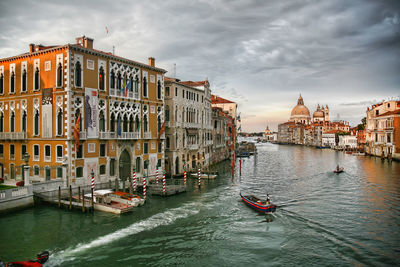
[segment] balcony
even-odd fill
[[[143,135],[143,139],[151,139],[151,132],[144,132]]]
[[[184,125],[185,128],[200,128],[200,124],[196,123],[185,122]]]
[[[120,136],[117,137],[117,139],[126,139],[124,140],[131,139],[140,139],[140,132],[122,132]]]
[[[87,138],[87,136],[86,131],[80,131],[79,134],[79,139],[82,140],[86,140]]]
[[[0,135],[0,140],[23,140],[27,138],[26,132],[1,132]]]
[[[99,139],[115,139],[116,137],[116,133],[114,132],[100,132],[99,135]]]
[[[206,146],[214,144],[213,143],[213,141],[211,140],[206,140],[205,143]]]
[[[190,144],[189,146],[189,150],[198,150],[199,149],[199,145],[197,144]]]

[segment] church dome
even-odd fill
[[[300,96],[298,100],[297,105],[293,108],[291,113],[291,117],[296,116],[301,116],[310,117],[310,113],[308,109],[304,104],[303,99],[300,94]]]

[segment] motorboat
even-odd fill
[[[43,266],[44,263],[47,262],[47,261],[49,257],[49,253],[48,251],[44,251],[40,253],[38,253],[36,259],[34,260],[21,261],[11,262],[7,263],[6,266],[13,267],[17,267],[25,266],[29,267],[30,266],[35,267],[39,267]],[[4,266],[2,265],[0,265],[0,266]]]
[[[135,194],[131,194],[126,192],[118,191],[116,191],[110,194],[111,200],[111,201],[118,202],[133,206],[135,207],[144,205],[145,201],[145,199],[143,199],[139,196]]]
[[[253,195],[245,196],[243,196],[240,192],[240,195],[243,201],[250,207],[259,212],[264,213],[272,213],[276,211],[277,206],[266,200],[263,200]]]
[[[116,214],[120,214],[129,212],[133,210],[134,206],[126,203],[121,202],[121,201],[116,199],[112,199],[111,195],[115,192],[109,189],[104,189],[102,190],[95,190],[93,193],[94,202],[93,205],[94,209],[96,210],[114,213]],[[92,195],[91,193],[87,193],[89,194],[85,194],[85,197],[86,201],[91,199]]]
[[[214,179],[218,176],[214,174],[200,173],[201,178],[204,179]],[[198,176],[198,173],[193,173],[190,175],[194,178],[198,178],[199,174]]]

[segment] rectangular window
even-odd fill
[[[139,173],[141,170],[141,158],[139,157],[136,158],[135,171]]]
[[[61,145],[57,145],[56,147],[57,153],[57,157],[56,161],[62,162],[63,154],[63,146]]]
[[[185,90],[182,89],[182,98],[185,98]]]
[[[111,159],[110,162],[110,176],[115,176],[115,159]]]
[[[158,153],[161,153],[162,144],[160,141],[158,144]]]
[[[62,178],[63,174],[63,170],[62,167],[57,167],[57,178]]]
[[[106,165],[101,165],[100,168],[100,175],[105,175],[106,173]]]
[[[49,145],[45,145],[45,161],[51,161],[51,146]]]
[[[83,167],[77,167],[76,170],[76,177],[79,178],[83,177]]]
[[[3,144],[0,144],[0,158],[3,158],[4,148]]]
[[[46,166],[45,169],[45,178],[46,180],[50,180],[51,178],[51,171],[50,167]]]
[[[35,165],[34,168],[34,176],[39,176],[40,170],[39,166]]]
[[[144,143],[144,148],[143,146],[144,150],[144,154],[148,154],[148,143],[146,143],[148,142]]]
[[[105,157],[106,155],[106,144],[100,144],[100,157]]]
[[[21,159],[24,160],[24,156],[27,152],[27,146],[25,145],[21,145]]]
[[[175,96],[178,96],[178,89],[179,88],[175,87]]]
[[[81,144],[80,143],[78,151],[76,155],[76,158],[81,159],[83,158],[83,145]]]
[[[39,161],[40,159],[40,149],[39,145],[34,145],[33,148],[33,160],[35,161]]]
[[[14,160],[15,158],[15,148],[14,144],[10,144],[10,159]]]
[[[168,96],[169,96],[169,87],[165,87],[165,95]]]

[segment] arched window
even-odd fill
[[[170,106],[166,105],[165,110],[165,121],[170,121],[170,112],[169,107]]]
[[[128,120],[127,115],[124,115],[123,120],[123,132],[127,132],[128,130]]]
[[[117,90],[121,90],[121,83],[122,77],[120,72],[118,72],[117,75]]]
[[[82,85],[82,75],[81,71],[82,72],[81,64],[78,60],[75,65],[75,86],[77,87],[81,87]]]
[[[1,72],[0,77],[0,94],[3,94],[4,92],[4,76]]]
[[[157,86],[157,98],[159,99],[163,98],[161,96],[161,83],[162,82],[158,81]]]
[[[147,97],[147,81],[145,76],[143,79],[143,96],[146,97]]]
[[[27,74],[26,69],[23,70],[22,79],[22,91],[25,92],[27,91]]]
[[[135,131],[139,132],[140,130],[140,123],[139,116],[136,116],[135,121]]]
[[[34,77],[34,90],[39,90],[40,84],[40,80],[39,82],[40,76],[39,69],[40,68],[36,67]]]
[[[62,76],[63,78],[62,71],[62,65],[63,64],[59,63],[57,69],[57,87],[62,87],[62,79],[63,81]]]
[[[170,147],[170,139],[167,135],[166,140],[166,148],[169,149]]]
[[[99,115],[99,131],[101,132],[105,132],[105,122],[104,113],[102,110]]]
[[[40,117],[39,110],[37,110],[35,111],[34,120],[34,134],[35,136],[39,135],[39,129]]]
[[[138,174],[141,170],[141,158],[139,157],[136,158],[135,170]]]
[[[11,73],[10,82],[10,93],[14,93],[15,91],[15,73],[13,72]]]
[[[115,132],[115,115],[113,114],[111,114],[110,123],[110,130],[111,132]]]
[[[14,132],[15,130],[15,114],[12,110],[10,117],[10,132]]]
[[[139,93],[139,90],[138,92],[139,88],[139,80],[137,75],[136,74],[135,81],[135,93]]]
[[[133,115],[130,116],[129,125],[129,132],[133,132],[134,130],[134,119]]]
[[[131,87],[130,88],[129,90],[133,92],[133,87],[134,81],[133,76],[130,76],[129,81],[130,86],[127,88]]]
[[[4,114],[2,111],[0,114],[0,132],[3,132],[4,130]]]
[[[57,135],[61,136],[62,134],[62,110],[61,107],[58,111],[57,116]]]
[[[110,87],[111,89],[115,89],[115,74],[113,70],[111,71],[110,80]]]
[[[23,111],[22,118],[22,131],[25,132],[26,132],[27,128],[27,115],[26,111]]]
[[[105,84],[104,77],[104,70],[102,66],[101,66],[99,70],[99,89],[101,90],[105,90],[105,86],[103,85]]]
[[[144,132],[148,132],[148,125],[147,116],[146,114],[143,118],[143,130]]]

